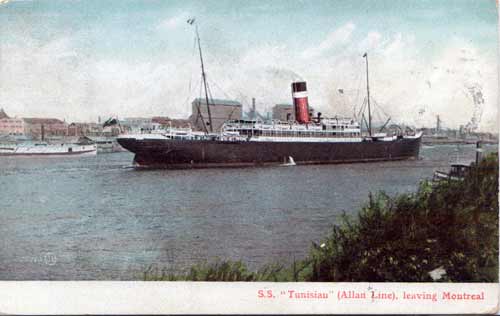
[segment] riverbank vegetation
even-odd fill
[[[344,215],[341,223],[333,226],[331,232],[324,240],[313,244],[307,257],[288,266],[275,264],[266,266],[258,271],[249,271],[243,262],[221,261],[193,266],[187,273],[175,274],[149,269],[144,274],[144,280],[237,281],[317,281],[350,282],[498,282],[498,154],[490,154],[477,165],[473,165],[463,181],[422,182],[416,193],[402,194],[392,197],[382,192],[370,196],[367,203],[355,218]]]

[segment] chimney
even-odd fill
[[[45,128],[43,122],[41,125],[41,141],[45,141]]]
[[[306,124],[310,122],[308,99],[306,82],[292,82],[292,94],[296,121],[301,124]]]
[[[252,109],[251,114],[252,112],[252,117],[250,118],[255,119],[256,119],[256,109],[255,98],[252,98]]]

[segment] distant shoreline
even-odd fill
[[[430,139],[423,137],[421,143],[424,145],[453,145],[468,144],[468,145],[472,144],[476,144],[477,140],[472,140],[450,139]],[[479,140],[482,144],[489,144],[493,145],[498,144],[498,140]]]

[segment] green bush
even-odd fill
[[[310,260],[313,267],[310,274],[304,277],[308,281],[323,281],[420,282],[433,281],[429,272],[439,268],[447,272],[439,281],[464,282],[498,282],[498,155],[490,155],[477,166],[473,166],[463,181],[444,181],[437,184],[422,182],[416,194],[403,194],[392,198],[383,193],[368,197],[369,201],[359,214],[356,222],[344,216],[343,224],[334,226],[331,233],[321,246],[313,245],[310,255]]]

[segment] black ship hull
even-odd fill
[[[139,139],[122,137],[117,139],[120,145],[135,154],[134,162],[137,167],[158,168],[170,168],[174,169],[185,168],[234,167],[268,165],[281,165],[291,156],[296,164],[326,164],[401,160],[418,158],[420,146],[421,137],[413,138],[400,138],[389,141],[375,141],[369,140],[358,142],[275,142],[194,140],[154,139]]]

